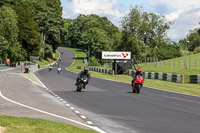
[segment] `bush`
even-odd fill
[[[90,64],[88,65],[93,66],[97,66],[101,67],[102,66],[94,56],[93,55],[90,59]]]
[[[200,46],[199,46],[194,49],[194,54],[200,53]]]

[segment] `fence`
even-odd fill
[[[89,67],[89,71],[93,71],[102,73],[106,73],[112,75],[114,75],[114,70],[106,69],[101,68],[94,66],[87,66]],[[77,66],[77,69],[82,69],[82,66]]]
[[[164,73],[150,72],[143,72],[143,75],[145,79],[157,79],[166,81],[180,83],[184,83],[184,75],[178,74]],[[128,70],[128,75],[133,75],[134,71],[130,70]]]
[[[185,76],[181,74],[164,73],[160,72],[161,73],[153,72],[143,72],[143,75],[145,79],[156,79],[166,81],[180,83],[184,83],[185,81]],[[102,73],[106,73],[112,75],[114,75],[114,70],[100,68],[95,66],[89,66],[89,71],[93,71]],[[190,83],[193,83],[200,84],[200,74],[196,74],[198,75],[189,75],[190,79],[189,80]],[[128,75],[132,76],[134,72],[133,70],[128,70]],[[82,66],[77,66],[77,69],[82,69]]]
[[[176,59],[164,60],[160,60],[156,59],[154,60],[149,58],[146,62],[141,61],[137,61],[137,64],[141,64],[142,63],[146,65],[151,65],[155,67],[156,68],[175,68],[182,69],[180,68],[188,69],[192,69],[196,70],[200,68],[200,60],[198,59],[186,59],[188,60],[184,59]]]
[[[200,74],[196,74],[198,75],[190,75],[190,83],[193,83],[200,84]]]

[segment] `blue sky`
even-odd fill
[[[200,21],[200,0],[61,0],[61,1],[63,8],[63,17],[66,18],[70,18],[74,19],[75,18],[80,14],[96,14],[100,16],[105,16],[109,18],[116,26],[120,27],[120,22],[122,21],[123,17],[127,15],[129,11],[131,6],[136,6],[134,5],[143,6],[145,11],[150,12],[156,13],[157,14],[161,14],[165,15],[168,20],[173,22],[173,24],[168,32],[168,36],[171,40],[179,42],[177,41],[181,39],[182,39],[190,32],[188,31],[197,27],[200,27],[199,23]]]

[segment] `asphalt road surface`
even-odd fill
[[[140,94],[134,94],[132,93],[130,84],[111,81],[92,77],[89,83],[86,87],[86,89],[81,92],[76,92],[75,82],[77,77],[77,74],[65,70],[65,68],[71,65],[76,55],[71,51],[65,50],[61,50],[65,52],[61,55],[62,61],[60,62],[63,69],[63,71],[58,75],[54,64],[53,69],[50,73],[47,68],[36,72],[36,75],[46,86],[60,97],[65,100],[72,104],[75,108],[79,109],[90,120],[97,126],[103,130],[109,133],[178,133],[200,133],[200,97],[186,95],[162,91],[145,87],[143,87]]]

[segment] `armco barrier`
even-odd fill
[[[198,75],[190,75],[190,83],[193,83],[200,84],[200,74],[196,74]]]
[[[143,75],[145,79],[157,79],[171,82],[184,83],[184,75],[177,74],[165,73],[149,72],[143,72]],[[200,75],[196,76],[193,76],[193,80],[192,80],[194,83],[199,82],[200,84]],[[128,74],[132,76],[134,72],[135,71],[130,70],[129,69]]]
[[[87,66],[89,67],[89,71],[93,71],[97,72],[111,74],[109,75],[114,75],[114,70],[106,69],[100,68],[93,66]],[[81,66],[77,66],[77,69],[81,69],[83,67]]]

